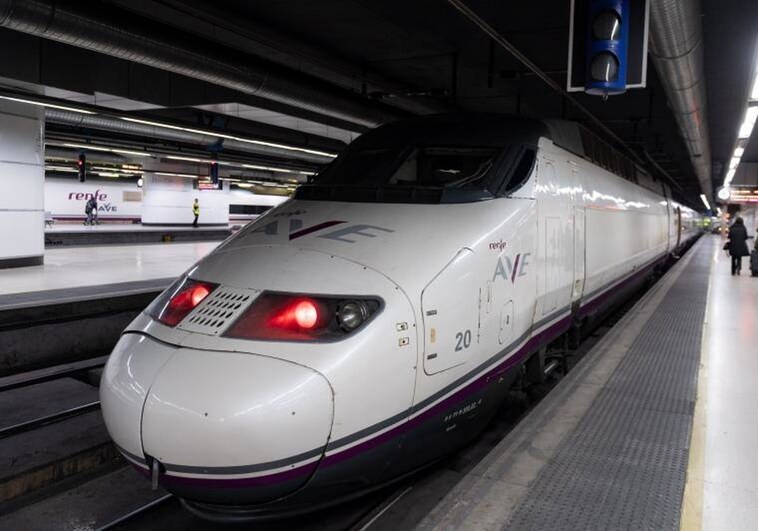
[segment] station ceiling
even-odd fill
[[[334,87],[334,94],[394,116],[462,109],[510,113],[584,121],[588,119],[444,0],[290,0],[250,2],[244,0],[184,1],[172,0],[110,1],[96,4],[144,18],[168,36],[188,37],[201,48],[202,42],[240,60],[273,62],[284,72],[292,72],[313,81],[309,86]],[[146,66],[0,28],[0,76],[88,94],[105,93],[154,106],[153,113],[190,121],[219,115],[238,122],[264,122],[281,136],[290,130],[300,141],[336,145],[366,130],[365,126],[253,95]],[[758,3],[753,0],[701,0],[707,101],[714,185],[720,184],[736,138],[756,62],[756,39],[758,35]],[[653,174],[666,174],[677,183],[681,198],[698,207],[700,188],[655,68],[648,64],[648,87],[604,100],[580,94],[576,97],[635,152],[648,154],[657,164]],[[466,4],[561,86],[565,86],[570,0],[495,2],[484,0],[465,0]],[[742,161],[758,162],[758,134],[753,135]]]

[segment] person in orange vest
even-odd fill
[[[195,198],[192,208],[193,214],[194,216],[193,227],[197,227],[198,225],[198,220],[200,211],[199,202],[197,198]]]

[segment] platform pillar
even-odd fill
[[[43,264],[44,258],[44,110],[39,106],[0,100],[0,269]]]

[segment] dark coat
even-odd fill
[[[729,238],[730,242],[729,251],[731,256],[738,257],[749,256],[750,252],[747,243],[747,238],[748,236],[747,231],[744,225],[733,225],[729,230]]]

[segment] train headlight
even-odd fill
[[[346,331],[351,331],[357,328],[366,321],[369,315],[369,309],[366,303],[362,301],[348,301],[340,306],[337,313],[337,319],[341,328]]]
[[[231,338],[257,340],[312,341],[331,341],[340,339],[356,331],[369,322],[382,306],[381,300],[374,298],[347,298],[264,292],[252,302],[248,308],[222,335]]]

